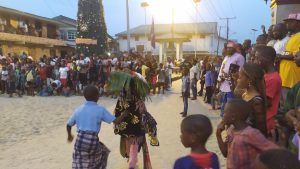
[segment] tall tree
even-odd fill
[[[90,39],[98,40],[97,41],[97,45],[85,44],[77,44],[77,52],[79,53],[83,53],[89,56],[90,56],[95,53],[96,54],[103,54],[107,51],[108,47],[107,40],[107,30],[105,21],[104,16],[104,11],[103,7],[102,0],[79,0],[78,3],[77,24],[78,22],[77,29],[77,38]]]

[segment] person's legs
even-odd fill
[[[203,96],[203,93],[205,81],[203,80],[200,81],[200,85],[201,87],[199,93],[198,91],[199,96]]]
[[[137,144],[131,144],[130,147],[129,158],[128,165],[129,163],[129,168],[132,169],[130,168],[135,168],[136,165],[138,160],[138,149],[139,145]]]
[[[183,94],[183,98],[184,106],[183,116],[186,116],[187,115],[188,107],[188,97]]]
[[[211,104],[212,90],[212,86],[207,86],[206,89],[207,103]]]
[[[172,75],[168,75],[169,88],[171,88],[172,84]]]
[[[222,93],[223,97],[222,95],[221,104],[221,116],[223,119],[224,114],[224,110],[226,103],[230,100],[234,98],[234,96],[233,92],[226,92]]]
[[[191,86],[193,97],[192,99],[196,99],[197,97],[197,89],[196,82],[194,81],[192,81]]]
[[[1,81],[1,86],[2,94],[4,94],[6,90],[6,81],[2,80]]]

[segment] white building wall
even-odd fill
[[[217,37],[212,35],[207,35],[209,36],[202,37],[198,36],[194,36],[192,37],[190,42],[184,42],[183,45],[183,52],[192,52],[196,50],[197,51],[208,52],[214,54],[216,53],[217,49],[217,45],[218,41]],[[153,54],[158,55],[159,53],[159,43],[156,43],[156,48],[154,49],[152,48],[151,43],[148,39],[143,36],[139,36],[138,41],[133,37],[131,37],[130,46],[136,50],[136,46],[139,45],[146,45],[146,48],[148,52],[152,52]],[[118,39],[119,47],[121,52],[123,52],[127,51],[127,41],[128,40],[120,38],[122,39]],[[222,49],[226,41],[222,39],[220,39],[219,50],[219,54],[221,54]]]
[[[213,47],[212,44],[212,36],[206,36],[202,37],[198,36],[192,36],[191,41],[189,42],[184,43],[183,46],[183,51],[189,51],[189,52],[193,51],[197,50],[195,51],[200,51],[211,52]]]
[[[153,54],[158,55],[159,53],[159,43],[156,43],[156,48],[154,49],[152,48],[150,40],[149,42],[147,37],[146,39],[145,36],[141,36],[137,39],[139,40],[137,42],[136,39],[137,38],[131,37],[130,44],[131,50],[133,47],[136,51],[137,47],[137,45],[143,45],[147,47],[144,47],[145,50],[149,52],[153,52]],[[127,39],[118,39],[119,47],[121,52],[123,52],[127,51]]]

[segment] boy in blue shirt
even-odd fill
[[[72,142],[74,137],[71,132],[72,126],[77,125],[77,137],[76,142],[74,148],[72,168],[75,169],[90,168],[105,169],[106,167],[109,151],[105,145],[99,141],[98,134],[100,131],[102,121],[103,122],[110,123],[112,122],[118,124],[126,115],[127,117],[128,112],[123,112],[121,116],[117,118],[111,114],[103,107],[97,104],[99,97],[99,92],[95,86],[87,86],[84,91],[84,96],[87,102],[78,107],[68,121],[67,124],[68,142]]]

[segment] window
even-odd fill
[[[68,40],[75,40],[76,38],[76,32],[74,31],[68,31]]]

